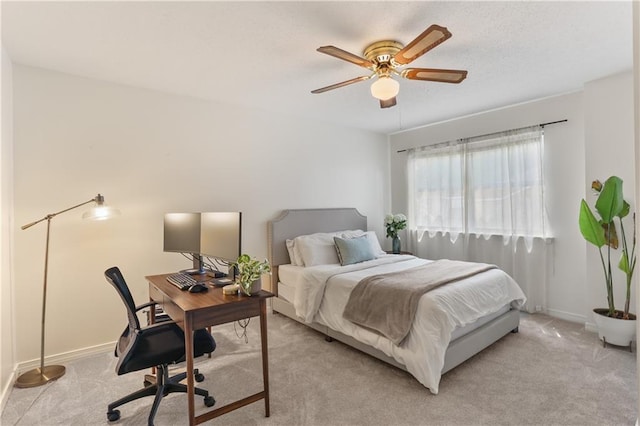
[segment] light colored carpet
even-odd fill
[[[523,315],[519,334],[511,334],[442,377],[439,395],[433,395],[410,375],[337,342],[327,343],[320,334],[280,315],[268,315],[271,403],[271,418],[264,418],[264,402],[260,401],[213,420],[210,424],[241,425],[548,425],[634,425],[637,416],[636,355],[619,348],[602,348],[595,334],[584,331],[582,326],[539,314]],[[110,352],[75,361],[67,365],[67,374],[55,382],[33,389],[13,389],[0,421],[1,425],[107,425],[106,408],[108,403],[142,386],[142,372],[118,376],[114,373],[115,359]],[[258,320],[253,318],[249,327],[249,344],[237,337],[232,324],[213,328],[218,347],[212,359],[200,358],[195,363],[207,377],[200,385],[209,389],[217,400],[219,406],[261,390]],[[157,426],[186,424],[186,397],[173,393],[162,401],[155,422]],[[145,425],[152,398],[147,398],[121,406],[122,417],[115,425]],[[205,409],[201,398],[196,398],[197,410]]]

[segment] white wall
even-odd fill
[[[14,66],[15,163],[15,263],[17,359],[21,362],[39,357],[39,325],[46,222],[23,231],[17,227],[93,197],[100,191],[108,203],[122,210],[122,216],[107,222],[81,222],[82,208],[52,219],[47,312],[47,354],[58,354],[99,345],[115,340],[124,327],[125,313],[116,294],[103,278],[103,271],[114,264],[120,266],[138,304],[147,300],[146,275],[173,271],[190,265],[180,255],[162,252],[162,224],[164,212],[197,211],[243,211],[243,251],[260,258],[267,255],[266,222],[285,208],[339,207],[352,206],[369,217],[369,226],[382,237],[382,220],[389,202],[388,152],[386,136],[271,113],[121,86],[23,66]]]
[[[0,52],[1,77],[0,100],[1,133],[0,146],[0,228],[0,343],[0,412],[1,412],[8,396],[8,390],[12,384],[15,365],[13,307],[12,254],[13,196],[13,162],[12,67],[11,60],[2,48]]]
[[[607,303],[598,293],[603,284],[599,278],[602,272],[587,267],[587,246],[578,230],[577,221],[580,199],[586,196],[591,180],[598,178],[604,179],[612,174],[619,174],[625,181],[625,194],[633,202],[633,153],[632,122],[627,111],[631,86],[631,72],[590,83],[583,91],[539,100],[457,119],[395,134],[390,136],[391,186],[393,211],[407,211],[407,201],[405,164],[406,154],[396,152],[404,149],[536,124],[566,119],[568,122],[545,127],[545,170],[549,216],[554,236],[554,260],[548,285],[545,310],[552,315],[578,322],[591,323],[591,308]],[[598,96],[604,96],[602,108],[609,108],[597,121],[588,123],[586,119],[600,107],[595,105]],[[596,170],[585,158],[598,155],[601,166]],[[594,137],[595,128],[602,129],[609,137],[602,139]],[[608,160],[613,152],[616,157]],[[587,138],[585,132],[592,132]]]

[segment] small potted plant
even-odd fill
[[[237,274],[235,280],[243,293],[249,296],[258,292],[261,290],[261,276],[266,273],[270,273],[270,264],[266,259],[263,261],[259,261],[246,254],[242,254],[231,266],[232,268],[236,268]]]
[[[401,251],[401,241],[398,235],[398,231],[406,228],[407,224],[407,217],[403,214],[386,214],[384,222],[386,230],[386,238],[392,238],[392,254],[399,254]]]
[[[630,248],[624,229],[623,220],[630,212],[630,205],[623,199],[622,180],[616,176],[611,176],[603,184],[597,180],[592,183],[592,188],[598,196],[594,207],[600,218],[596,217],[584,199],[581,202],[579,221],[580,230],[584,238],[599,249],[604,274],[607,296],[608,308],[594,308],[594,318],[598,327],[599,336],[605,346],[608,343],[624,346],[629,346],[635,335],[635,325],[636,315],[629,312],[631,293],[632,278],[636,263],[635,213],[632,218],[633,230],[632,244]],[[611,261],[612,249],[618,249],[621,240],[621,251],[618,268],[626,274],[626,297],[624,310],[616,310],[614,301],[613,280]],[[603,249],[606,245],[605,254]]]

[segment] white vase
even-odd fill
[[[636,328],[636,320],[634,315],[633,319],[627,320],[608,317],[607,315],[608,309],[601,308],[593,309],[594,313],[594,319],[598,329],[599,338],[603,343],[604,345],[609,344],[628,347],[631,349],[631,342],[635,340]]]

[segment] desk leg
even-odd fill
[[[192,319],[190,315],[185,314],[184,321],[185,349],[185,354],[187,367],[186,371],[187,379],[187,396],[188,402],[189,424],[191,426],[195,425],[195,411],[194,394],[195,390],[194,377],[194,354],[193,347],[194,349]]]
[[[265,416],[270,417],[269,383],[268,364],[268,355],[267,332],[267,323],[266,300],[261,298],[260,303],[260,321],[261,343],[263,376],[263,380],[265,396]]]
[[[150,306],[149,314],[147,321],[148,324],[155,324],[156,318],[156,306],[155,304]],[[157,382],[157,374],[156,367],[151,367],[151,374],[149,375],[145,375],[145,382],[153,383]],[[153,301],[150,297],[150,302],[154,302]]]

